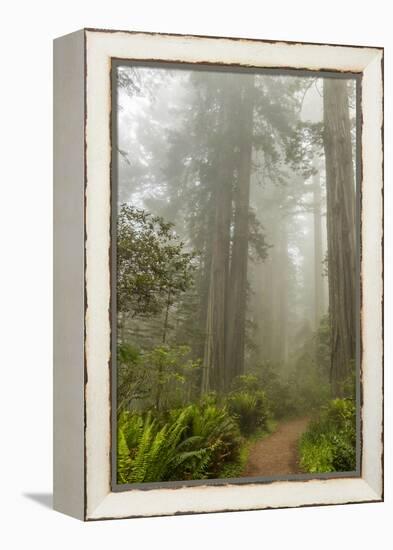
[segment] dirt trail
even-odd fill
[[[286,475],[300,473],[298,461],[298,442],[302,434],[306,431],[310,418],[306,417],[280,423],[276,432],[262,440],[252,445],[246,467],[241,477],[267,476]]]

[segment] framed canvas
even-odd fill
[[[383,48],[85,29],[54,40],[54,508],[82,520],[92,520],[382,501],[383,493]]]

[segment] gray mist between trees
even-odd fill
[[[287,376],[303,346],[330,311],[330,359],[320,377],[329,377],[335,393],[339,394],[340,383],[347,377],[355,352],[355,180],[354,172],[355,120],[355,84],[352,80],[136,67],[119,67],[118,72],[118,142],[119,208],[126,203],[173,224],[171,230],[184,245],[184,251],[193,256],[193,284],[178,295],[174,294],[152,315],[119,309],[120,334],[143,348],[159,343],[165,327],[164,341],[190,345],[194,357],[202,360],[201,391],[227,391],[236,376],[255,370],[258,363],[267,362],[277,365],[280,376]]]
[[[117,335],[117,478],[120,483],[276,475],[306,472],[354,471],[356,464],[356,416],[355,393],[356,306],[356,84],[354,79],[216,70],[197,70],[159,66],[117,66],[115,118],[117,130],[114,157],[117,193],[116,245]],[[293,458],[284,463],[280,457],[293,454]],[[277,429],[277,437],[264,441]]]

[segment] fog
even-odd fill
[[[118,66],[114,116],[117,130],[113,145],[112,169],[117,195],[116,235],[117,399],[121,437],[128,440],[119,470],[121,481],[249,476],[253,466],[244,462],[249,438],[272,431],[275,422],[290,418],[299,439],[312,417],[330,408],[341,407],[351,419],[342,446],[346,454],[334,463],[338,426],[332,435],[326,463],[326,436],[316,445],[313,433],[301,450],[304,471],[331,471],[354,467],[356,296],[356,84],[352,79],[239,70],[174,68],[163,64],[155,66]],[[165,473],[151,473],[146,460],[161,464],[155,453],[170,431],[192,437],[184,454],[177,449],[177,440],[161,450],[174,453]],[[151,451],[130,434],[151,438]],[[141,452],[141,471],[129,457]],[[256,473],[266,475],[265,466],[260,466]],[[212,431],[208,433],[201,428],[206,424]]]
[[[311,131],[317,133],[323,119],[322,78],[254,74],[255,102],[252,127],[254,138],[249,196],[249,214],[252,219],[247,272],[247,328],[246,365],[260,358],[284,362],[301,347],[328,310],[328,286],[323,264],[327,249],[325,171],[323,150],[320,143],[311,142]],[[230,131],[219,121],[220,96],[230,95],[234,87],[242,88],[241,82],[250,78],[250,74],[207,71],[196,71],[123,66],[118,69],[120,76],[118,92],[118,202],[130,204],[160,216],[174,224],[174,230],[189,248],[195,247],[203,255],[201,234],[206,228],[211,190],[202,178],[201,169],[209,166],[209,154],[215,154],[215,139],[233,141],[229,133],[236,131],[236,122]],[[263,240],[264,251],[261,258],[252,245],[253,238]],[[136,81],[138,86],[131,88],[122,82]],[[236,175],[225,183],[228,188],[233,186]],[[234,118],[239,115],[232,106]]]

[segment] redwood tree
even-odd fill
[[[355,308],[355,188],[347,82],[341,79],[325,78],[323,98],[324,102],[324,142],[326,169],[327,211],[328,263],[329,285],[329,304],[331,331],[331,377],[333,393],[341,396],[343,383],[350,373],[350,365],[355,356],[355,341],[356,335]]]
[[[232,75],[228,74],[223,80],[218,96],[218,108],[219,112],[216,145],[211,154],[213,170],[211,172],[212,179],[211,186],[211,199],[213,207],[213,218],[212,231],[210,237],[211,246],[209,284],[207,298],[205,347],[203,364],[202,393],[212,389],[223,392],[228,383],[228,371],[225,346],[226,338],[226,324],[230,247],[230,231],[232,212],[233,164],[233,137],[234,133],[232,113],[234,98],[234,90],[231,86]]]
[[[229,284],[226,347],[228,379],[230,379],[244,372],[244,360],[247,298],[247,273],[249,249],[249,217],[250,185],[252,165],[253,135],[254,81],[254,75],[243,76],[243,84],[240,90],[239,132],[237,180],[234,197],[234,229]]]

